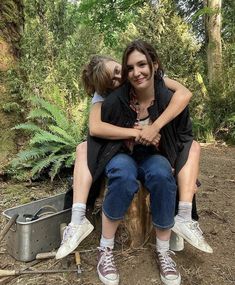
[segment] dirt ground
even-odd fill
[[[207,254],[199,251],[188,244],[185,244],[185,249],[181,252],[176,253],[175,259],[182,275],[182,285],[224,285],[235,284],[235,190],[235,148],[223,146],[204,146],[202,148],[201,171],[200,178],[202,185],[197,196],[197,202],[200,218],[200,225],[209,244],[213,247],[214,254]],[[75,273],[59,273],[51,275],[23,275],[16,277],[0,278],[0,285],[7,284],[11,285],[15,284],[26,285],[35,284],[39,285],[43,284],[58,285],[62,284],[93,285],[99,285],[100,283],[96,273],[96,249],[99,239],[99,233],[95,230],[79,247],[81,251],[81,259],[83,272],[79,276]],[[154,258],[153,245],[147,243],[146,246],[135,249],[129,249],[118,245],[115,254],[117,263],[120,273],[121,285],[160,285],[159,272]],[[66,189],[66,184],[61,181],[53,184],[46,183],[24,184],[18,184],[2,181],[0,184],[0,211],[28,202],[62,192]],[[0,248],[0,269],[21,269],[32,264],[16,261],[8,255],[5,248],[6,242],[2,240]],[[70,255],[63,262],[52,259],[42,261],[36,265],[32,265],[32,269],[50,269],[61,268],[68,263],[70,269],[75,269],[74,256]],[[1,230],[6,222],[5,218],[0,216]]]

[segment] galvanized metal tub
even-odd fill
[[[64,209],[65,194],[59,194],[54,196],[29,203],[5,210],[3,214],[8,220],[15,214],[20,214],[16,222],[10,229],[5,238],[7,242],[7,252],[16,259],[22,261],[30,261],[35,259],[37,253],[50,251],[59,247],[60,243],[60,223],[69,223],[71,216],[71,208],[67,209]],[[56,208],[57,212],[48,216],[42,217],[36,220],[30,221],[26,221],[25,214],[34,215],[39,209],[45,205],[49,205]]]

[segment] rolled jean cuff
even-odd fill
[[[107,214],[107,213],[104,209],[104,207],[102,207],[102,210],[106,217],[111,220],[115,221],[119,220],[123,220],[124,218],[124,216],[120,217],[112,217],[111,215]]]
[[[174,222],[171,224],[167,226],[165,226],[159,225],[153,222],[154,227],[158,228],[156,229],[168,230],[172,228],[174,226],[175,222]]]

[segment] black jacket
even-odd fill
[[[186,162],[193,139],[191,120],[190,122],[188,107],[186,107],[181,114],[161,129],[160,153],[168,159],[175,170],[177,174]],[[130,100],[129,95],[130,88],[129,84],[125,84],[111,93],[103,103],[101,111],[102,121],[107,122],[122,127],[132,128],[136,120],[136,112],[129,107]],[[107,140],[94,137],[88,136],[88,165],[94,181],[101,175],[107,163],[120,149],[123,143],[123,140]],[[155,82],[155,97],[154,104],[150,106],[148,109],[151,121],[155,121],[160,114],[165,110],[171,99],[173,93],[166,88],[163,80],[159,80]]]
[[[175,174],[177,175],[186,162],[193,139],[191,120],[190,120],[188,107],[186,107],[177,117],[161,129],[160,151],[169,161],[175,170]],[[101,113],[101,119],[105,122],[122,127],[132,128],[136,120],[136,112],[130,108],[130,85],[126,83],[111,93],[102,104]],[[119,152],[123,144],[123,140],[109,140],[88,136],[88,167],[91,173],[94,183],[100,177],[104,170],[106,165],[115,154]],[[151,121],[155,121],[168,105],[172,97],[173,93],[168,89],[166,87],[163,79],[159,80],[155,80],[155,97],[154,104],[149,107],[148,110]],[[194,215],[194,219],[197,219],[197,215]]]

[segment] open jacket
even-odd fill
[[[177,174],[186,162],[193,139],[191,121],[189,115],[188,106],[176,118],[163,127],[161,131],[160,151],[169,161]],[[122,127],[132,128],[136,120],[136,112],[130,108],[130,100],[129,96],[130,90],[130,85],[126,83],[111,93],[102,104],[101,113],[101,117],[102,121]],[[101,175],[107,163],[120,149],[123,143],[123,140],[109,140],[88,136],[88,166],[94,181]],[[148,109],[151,121],[155,121],[166,108],[170,101],[173,93],[165,87],[163,79],[155,82],[155,97],[154,104],[149,107]]]
[[[193,140],[191,120],[190,120],[188,107],[186,107],[178,116],[162,128],[160,132],[161,134],[160,146],[159,147],[160,153],[168,159],[171,165],[175,170],[176,176],[187,161],[189,151]],[[112,92],[105,100],[102,104],[101,111],[101,117],[102,121],[122,127],[132,128],[136,120],[136,112],[130,108],[130,83],[126,83]],[[94,182],[101,176],[107,164],[113,156],[119,152],[123,144],[123,140],[109,140],[88,136],[88,167],[91,173]],[[173,93],[168,89],[166,87],[163,79],[155,80],[155,99],[153,104],[148,109],[151,121],[154,122],[166,108],[172,97]]]

